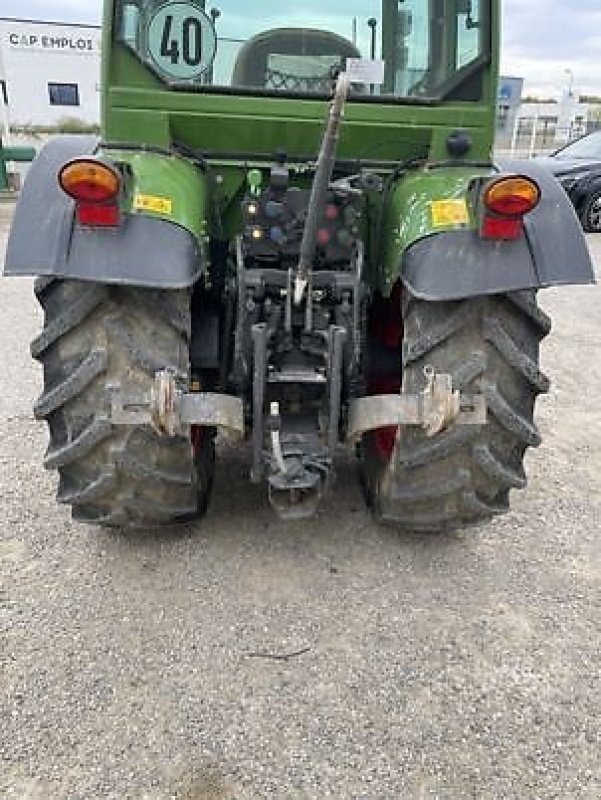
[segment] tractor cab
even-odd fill
[[[490,6],[485,0],[358,0],[330,2],[324,10],[323,3],[311,2],[290,10],[285,4],[262,4],[258,9],[230,0],[210,8],[203,2],[164,3],[160,0],[116,0],[114,46],[123,46],[165,86],[194,90],[325,96],[330,93],[334,76],[345,69],[349,59],[365,72],[366,83],[355,82],[353,93],[358,99],[391,102],[413,97],[442,98],[453,95],[468,100],[482,99],[482,66],[490,59]]]

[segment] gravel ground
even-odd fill
[[[55,477],[41,468],[47,432],[32,419],[31,405],[40,389],[40,368],[29,359],[28,344],[42,323],[27,279],[0,279],[0,671],[0,798],[126,798],[212,800],[223,798],[339,798],[473,800],[599,800],[601,794],[600,590],[601,586],[601,286],[545,291],[542,304],[555,318],[555,331],[544,349],[544,365],[554,380],[553,392],[538,405],[544,445],[528,458],[529,489],[514,496],[514,513],[485,527],[447,536],[403,535],[375,526],[364,511],[351,460],[341,462],[338,488],[313,523],[281,523],[273,517],[261,490],[248,484],[246,455],[222,453],[214,502],[204,524],[166,533],[125,536],[71,523],[67,510],[54,505]],[[11,206],[0,206],[1,240],[5,239]],[[258,654],[284,654],[309,649],[287,660],[266,659]],[[589,241],[601,269],[601,236]]]

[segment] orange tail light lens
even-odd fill
[[[64,165],[59,173],[59,183],[64,192],[77,201],[87,203],[104,203],[115,199],[121,190],[122,178],[118,171],[104,162],[94,159],[86,159],[82,158],[71,161]]]
[[[487,209],[500,216],[513,217],[520,217],[532,211],[540,203],[541,194],[539,186],[531,179],[519,176],[501,178],[489,184],[485,191],[483,202]]]

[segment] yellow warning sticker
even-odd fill
[[[140,194],[136,194],[134,198],[133,206],[135,210],[144,211],[149,211],[161,214],[170,215],[172,214],[173,203],[172,199],[156,196]]]
[[[448,199],[444,200],[432,201],[431,205],[432,213],[432,224],[437,227],[467,224],[469,223],[469,214],[467,204],[465,199]]]

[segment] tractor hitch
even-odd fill
[[[359,440],[362,435],[372,430],[388,427],[415,426],[423,428],[430,437],[442,432],[452,424],[467,425],[484,425],[487,421],[487,407],[484,395],[463,395],[457,390],[453,389],[452,375],[444,373],[436,373],[432,367],[425,367],[426,387],[418,394],[397,394],[377,395],[358,398],[351,401],[347,431],[347,441],[351,443]]]
[[[238,398],[223,394],[203,392],[185,392],[183,379],[172,369],[157,371],[150,393],[142,396],[135,396],[124,393],[120,385],[111,385],[107,387],[110,393],[111,409],[110,422],[115,425],[149,425],[159,434],[171,437],[185,435],[188,427],[192,425],[221,429],[237,438],[242,438],[245,432],[243,402]]]

